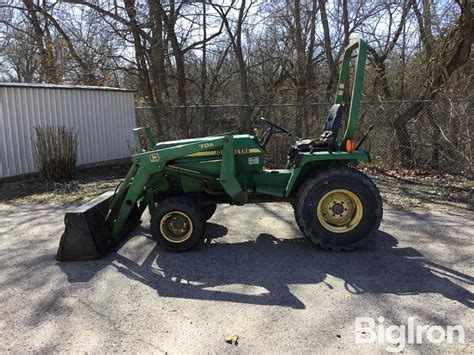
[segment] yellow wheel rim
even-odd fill
[[[168,241],[172,243],[182,243],[189,239],[193,231],[193,225],[191,219],[184,213],[180,211],[171,211],[163,216],[160,222],[160,231],[163,237]]]
[[[328,192],[321,198],[317,206],[316,212],[318,220],[325,229],[335,233],[344,233],[353,230],[361,221],[363,214],[363,206],[359,197],[351,191],[344,189],[336,189]]]

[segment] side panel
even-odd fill
[[[265,150],[255,142],[253,135],[234,135],[233,138],[235,169],[236,178],[244,191],[249,188],[248,183],[251,175],[262,171],[263,167]],[[213,141],[201,141],[203,149],[201,151],[178,158],[172,164],[178,167],[214,176],[218,178],[220,173],[223,155],[223,145],[209,144]],[[193,183],[190,178],[181,178],[182,187],[184,192],[193,192],[202,191],[202,185],[198,176]]]
[[[274,196],[280,197],[284,197],[286,192],[286,188],[289,180],[293,174],[293,169],[278,169],[276,170],[270,170],[261,172],[257,174],[252,174],[251,180],[257,193]]]

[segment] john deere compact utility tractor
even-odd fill
[[[359,40],[347,46],[345,51],[334,105],[330,109],[320,136],[315,139],[296,140],[289,151],[286,166],[281,169],[267,170],[264,166],[266,147],[273,135],[278,133],[291,134],[288,130],[266,119],[260,119],[267,128],[263,136],[259,138],[246,134],[227,134],[198,138],[156,143],[150,129],[135,129],[134,133],[139,153],[132,156],[132,165],[126,177],[116,190],[103,195],[65,216],[65,229],[56,258],[62,261],[97,259],[118,246],[125,235],[140,222],[141,215],[147,207],[151,216],[151,234],[160,246],[171,251],[187,251],[202,240],[206,221],[214,214],[217,204],[226,203],[241,205],[259,202],[282,201],[292,203],[297,224],[304,235],[319,246],[334,250],[348,250],[360,245],[376,233],[382,218],[382,202],[376,186],[366,175],[350,167],[352,162],[369,160],[369,154],[359,149],[353,139],[358,117],[366,56],[366,42]],[[343,96],[349,77],[349,66],[352,52],[358,48],[350,105],[345,111]],[[338,135],[344,111],[348,117],[345,132]],[[142,132],[152,148],[148,150],[143,149],[141,144]]]

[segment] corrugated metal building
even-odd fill
[[[115,88],[33,84],[0,83],[0,178],[35,172],[38,171],[35,155],[35,126],[53,125],[74,128],[78,134],[78,165],[102,162],[129,157],[132,144],[132,130],[135,126],[134,98],[133,91]]]

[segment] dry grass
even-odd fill
[[[386,170],[375,168],[366,168],[361,169],[374,180],[380,191],[385,204],[409,210],[417,208],[428,210],[434,210],[447,212],[457,210],[467,210],[474,211],[474,181],[464,177],[440,173],[428,170],[420,170],[390,169]]]
[[[0,203],[9,204],[50,203],[60,203],[83,202],[87,201],[95,197],[108,190],[115,188],[118,184],[125,176],[128,170],[128,166],[120,165],[121,166],[97,167],[78,171],[75,180],[61,183],[55,182],[51,182],[38,178],[29,178],[16,181],[6,182],[0,184]]]

